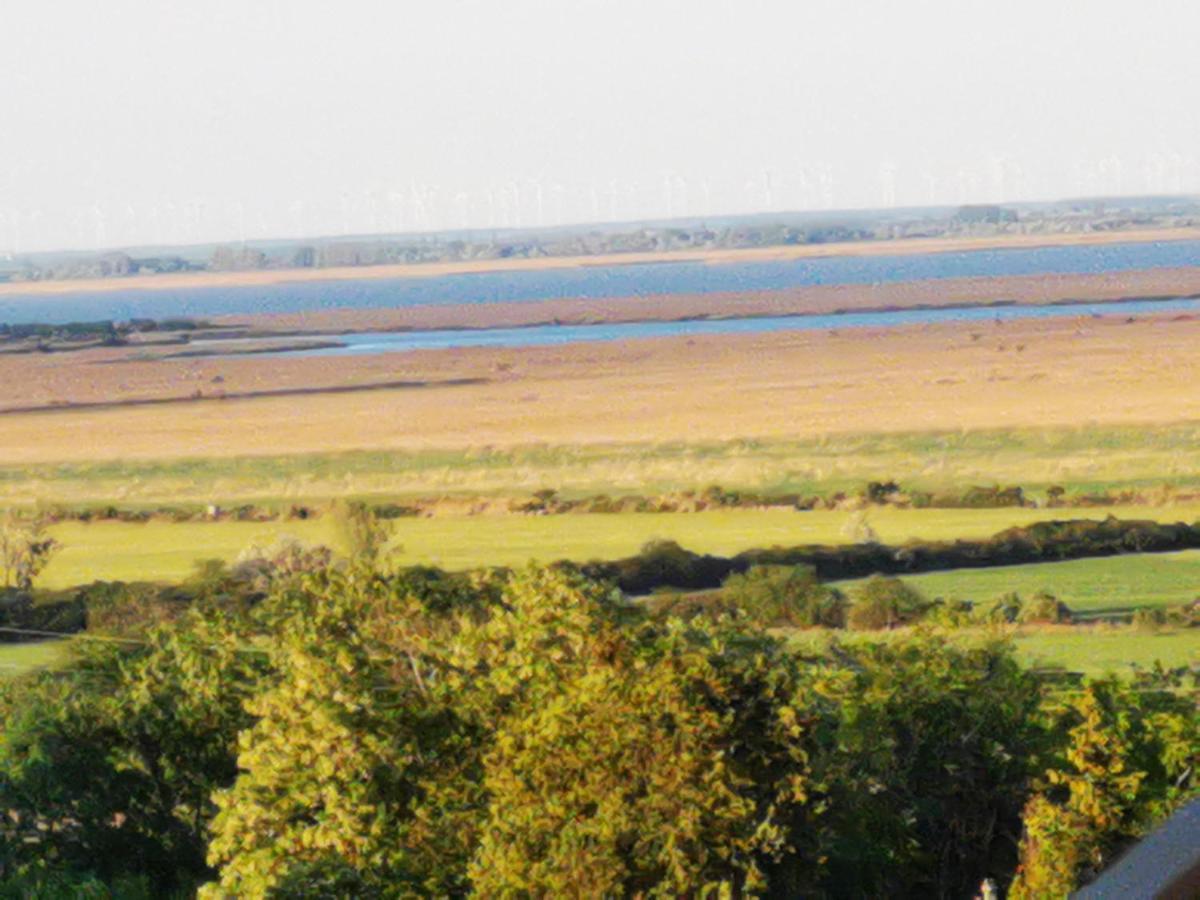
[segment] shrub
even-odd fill
[[[120,635],[143,635],[155,626],[174,620],[184,613],[187,607],[187,598],[176,591],[145,583],[129,584],[118,582],[96,582],[80,589],[75,598],[86,616],[86,629],[91,632]]]
[[[349,559],[367,566],[375,566],[381,563],[388,552],[394,549],[390,545],[393,530],[389,521],[383,519],[362,502],[338,502],[334,504],[332,511],[335,528],[343,548]]]
[[[969,626],[975,622],[974,606],[971,602],[957,599],[944,600],[938,599],[933,602],[926,617],[937,625],[950,628],[960,628]]]
[[[33,582],[59,547],[58,542],[46,534],[47,521],[41,517],[22,519],[10,510],[0,522],[0,588],[14,588],[20,591],[27,591],[32,588]]]
[[[996,486],[984,487],[976,486],[967,489],[958,500],[961,506],[973,508],[1021,507],[1025,505],[1025,500],[1022,488],[1015,486],[1000,487]]]
[[[852,512],[846,523],[841,530],[842,535],[855,544],[866,545],[875,545],[880,543],[878,534],[870,524],[866,513],[860,509]]]
[[[1168,625],[1168,615],[1166,611],[1160,608],[1143,608],[1135,611],[1132,617],[1132,623],[1135,628],[1146,631],[1156,631]]]
[[[665,540],[652,540],[643,545],[638,556],[631,560],[636,570],[635,583],[639,581],[649,590],[660,586],[691,587],[695,577],[696,556],[673,541]]]
[[[921,593],[894,576],[875,575],[870,578],[855,591],[848,615],[848,627],[857,630],[873,630],[896,627],[918,620],[929,606]]]
[[[1168,615],[1171,622],[1181,627],[1200,627],[1200,599],[1182,605],[1169,611]]]
[[[1017,592],[1010,592],[1003,595],[978,611],[976,617],[979,621],[988,624],[1010,624],[1016,622],[1022,614],[1023,604]]]
[[[744,574],[732,574],[723,584],[723,593],[726,599],[762,625],[787,625],[804,628],[823,627],[839,628],[845,626],[846,602],[841,592],[821,583],[810,566],[759,565],[750,567]]]
[[[866,501],[873,504],[886,504],[902,491],[900,487],[893,479],[886,482],[871,481],[863,488],[862,495]]]
[[[1051,593],[1040,591],[1031,598],[1029,602],[1022,607],[1016,620],[1024,624],[1058,624],[1069,623],[1072,618],[1071,610]]]
[[[230,577],[248,588],[253,593],[265,594],[274,582],[299,575],[319,572],[332,564],[333,555],[329,548],[320,545],[310,547],[293,538],[284,536],[268,547],[250,547],[240,555],[229,573]]]

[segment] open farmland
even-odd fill
[[[812,543],[839,544],[850,542],[852,513],[841,511],[719,510],[696,513],[630,513],[542,516],[512,515],[453,516],[395,519],[393,537],[400,563],[434,565],[453,570],[487,566],[519,566],[531,561],[614,559],[634,554],[649,540],[670,539],[695,552],[730,555],[751,548]],[[284,537],[338,546],[332,521],[318,519],[291,522],[61,523],[50,530],[64,548],[54,557],[39,583],[47,588],[61,588],[97,580],[177,580],[187,576],[199,558],[233,559],[252,546],[266,546]],[[868,521],[884,543],[899,544],[911,539],[946,540],[987,537],[1006,528],[1054,518],[1102,518],[1109,515],[1165,521],[1191,521],[1200,518],[1200,505],[1157,507],[1114,507],[1101,510],[1072,510],[1012,508],[907,510],[882,507],[869,513]],[[1041,567],[986,570],[974,573],[1003,582],[1007,572]],[[1130,557],[1087,562],[1115,564]],[[1154,557],[1144,557],[1152,569]]]
[[[985,602],[1014,591],[1026,597],[1041,591],[1051,592],[1074,612],[1086,615],[1106,615],[1128,613],[1139,608],[1179,606],[1200,597],[1200,551],[1186,551],[1177,553],[1126,555],[1004,567],[956,570],[905,576],[904,580],[928,597]],[[841,586],[852,589],[856,582],[844,582]]]
[[[1016,638],[1017,651],[1032,667],[1055,668],[1097,676],[1109,673],[1128,673],[1133,665],[1148,669],[1159,663],[1168,668],[1200,665],[1200,629],[1168,629],[1156,632],[1148,632],[1125,628],[1084,627],[1076,628],[1048,626],[1023,630]]]
[[[70,641],[49,640],[26,643],[0,643],[0,680],[28,673],[35,670],[57,666],[69,659]]]
[[[1027,665],[1043,669],[1057,669],[1098,677],[1110,674],[1130,676],[1134,667],[1151,668],[1157,663],[1172,668],[1200,663],[1200,629],[1168,629],[1158,632],[1145,632],[1126,626],[1038,626],[964,629],[940,632],[956,643],[966,646],[979,645],[1007,635],[1013,641],[1018,657]],[[833,643],[899,642],[910,638],[914,629],[908,628],[885,633],[836,634],[826,631],[802,631],[789,633],[790,643],[802,652],[819,652]]]

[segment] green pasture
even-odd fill
[[[1176,606],[1200,597],[1200,551],[1185,551],[1177,553],[1130,555],[979,569],[962,569],[907,576],[903,579],[929,597],[987,602],[1013,590],[1026,597],[1043,590],[1051,592],[1075,612],[1105,614],[1130,612],[1136,608]],[[856,581],[841,582],[843,589],[853,589]]]
[[[966,644],[982,642],[1007,633],[1012,637],[1018,658],[1024,665],[1044,669],[1059,669],[1095,677],[1107,674],[1131,674],[1134,665],[1150,669],[1157,662],[1169,668],[1200,664],[1200,629],[1167,629],[1160,632],[1145,632],[1129,626],[1083,625],[1079,626],[1031,626],[999,630],[979,628],[943,631],[949,639]],[[886,633],[874,632],[861,633],[819,630],[793,632],[789,637],[793,646],[802,651],[818,651],[834,640],[845,642],[891,640],[899,639],[907,630]]]
[[[25,643],[0,643],[0,679],[16,676],[36,669],[54,666],[64,661],[68,655],[69,641],[52,640],[43,642]]]
[[[520,565],[530,561],[611,559],[636,553],[649,539],[671,539],[696,552],[731,554],[750,548],[811,543],[834,544],[850,540],[849,527],[855,514],[841,511],[779,510],[722,510],[694,513],[571,514],[551,516],[511,515],[455,516],[395,519],[394,539],[401,562],[430,564],[453,570],[486,565]],[[61,523],[50,532],[62,545],[38,583],[44,588],[62,588],[98,580],[177,580],[188,575],[197,559],[218,558],[231,561],[252,545],[265,546],[287,535],[306,543],[337,544],[332,518],[263,523],[228,522]],[[1114,516],[1190,522],[1200,517],[1200,505],[1069,510],[1012,508],[970,510],[877,508],[867,513],[867,521],[882,541],[893,544],[916,538],[930,540],[986,537],[1006,528],[1049,518]],[[922,587],[936,595],[966,592]],[[978,590],[988,597],[1003,590]]]
[[[1055,628],[1033,629],[1020,634],[1016,641],[1017,652],[1024,663],[1036,668],[1055,668],[1092,675],[1126,671],[1132,664],[1151,669],[1157,661],[1168,668],[1200,664],[1200,628],[1146,632],[1132,628],[1060,627]]]

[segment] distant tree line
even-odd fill
[[[14,281],[41,281],[124,277],[142,274],[160,274],[204,270],[206,266],[177,256],[134,258],[123,252],[111,252],[92,257],[75,258],[50,265],[37,265],[27,261],[11,276]]]
[[[976,203],[946,210],[836,212],[825,216],[782,214],[774,222],[758,217],[740,220],[718,219],[719,224],[653,224],[612,228],[582,227],[487,234],[484,228],[471,235],[439,234],[226,244],[212,249],[206,259],[174,254],[140,257],[121,252],[49,257],[53,262],[20,259],[6,277],[15,281],[124,277],[149,274],[198,271],[221,272],[513,259],[767,247],[899,239],[1090,231],[1117,231],[1129,228],[1195,226],[1200,219],[1200,207],[1191,199],[1163,207],[1134,203],[1113,209],[1100,200],[1041,209]]]
[[[651,542],[639,554],[622,559],[587,563],[583,568],[589,576],[613,582],[630,594],[647,594],[664,587],[692,590],[717,589],[730,575],[747,571],[754,566],[811,566],[819,578],[826,580],[859,578],[877,574],[904,574],[966,568],[981,568],[1151,552],[1166,552],[1200,548],[1200,525],[1109,519],[1103,520],[1049,521],[1008,529],[984,540],[910,541],[898,546],[888,546],[869,539],[846,545],[808,545],[751,549],[730,557],[694,553],[670,541]]]

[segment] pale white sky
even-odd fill
[[[298,235],[520,225],[735,212],[1050,198],[1089,194],[1200,191],[1200,5],[1193,0],[739,0],[425,0],[4,0],[0,7],[0,252]]]

